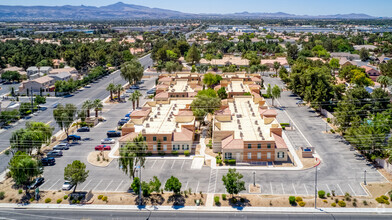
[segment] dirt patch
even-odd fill
[[[249,186],[249,193],[261,193],[261,186],[258,184],[255,185],[251,184]]]
[[[379,168],[377,169],[388,181],[392,182],[392,174],[387,171],[383,168]]]
[[[382,195],[387,195],[388,193],[388,192],[392,191],[392,183],[369,183],[365,186],[373,198],[376,198]]]
[[[91,164],[95,166],[101,167],[105,167],[109,165],[113,159],[109,157],[109,152],[111,151],[93,151],[92,153],[91,151],[87,157],[87,161]]]

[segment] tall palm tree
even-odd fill
[[[121,91],[124,91],[124,89],[121,84],[117,84],[115,87],[115,92],[117,92],[118,101],[120,102],[121,101],[120,97],[121,93]]]
[[[281,66],[282,65],[278,62],[274,62],[273,65],[274,70],[275,68],[276,74],[277,76],[278,72],[278,71]]]
[[[135,95],[137,103],[137,109],[139,106],[139,100],[142,95],[137,89],[133,94],[134,95]]]
[[[107,86],[106,90],[110,92],[110,99],[113,100],[113,93],[115,90],[115,85],[112,83],[111,83]]]
[[[135,109],[135,103],[137,99],[137,96],[136,98],[135,93],[133,93],[129,98],[129,99],[127,100],[132,101],[133,109],[134,111]]]
[[[389,84],[390,86],[392,82],[391,83],[392,79],[390,77],[383,75],[382,75],[377,78],[377,82],[380,83],[382,88],[386,88]]]
[[[97,119],[98,115],[98,111],[102,109],[103,107],[102,101],[100,99],[96,99],[95,101],[94,99],[93,105],[94,111],[95,109],[95,116]]]
[[[83,109],[87,111],[87,118],[91,117],[90,116],[90,109],[93,108],[93,102],[91,100],[87,100],[83,103],[82,108]]]

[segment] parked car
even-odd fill
[[[137,85],[134,85],[130,86],[130,89],[139,89],[141,88]]]
[[[68,137],[68,141],[73,140],[71,141],[76,141],[81,140],[81,136],[75,135],[69,135]]]
[[[47,153],[47,157],[59,157],[63,156],[63,152],[60,150],[55,150],[51,151]]]
[[[148,89],[147,94],[154,94],[156,91],[156,89],[154,88],[149,90]]]
[[[99,145],[95,147],[95,150],[98,151],[107,151],[111,150],[111,146],[105,145]]]
[[[101,140],[101,144],[114,144],[115,142],[115,140],[111,138],[106,138]]]
[[[72,182],[66,181],[65,181],[62,187],[62,190],[67,191],[71,190],[74,186],[74,185],[70,183]]]
[[[120,119],[118,123],[119,126],[121,126],[125,124],[129,121],[129,118],[122,118],[124,119]]]
[[[138,81],[137,84],[139,84],[139,85],[144,83],[144,81],[142,80],[140,81]]]
[[[128,89],[128,91],[127,89],[125,93],[130,94],[134,93],[135,90],[131,89]]]
[[[42,165],[45,166],[50,166],[55,165],[55,158],[51,157],[44,157],[46,158],[42,158],[41,161]]]
[[[54,145],[53,150],[68,150],[69,149],[69,145],[65,144],[59,144],[55,146]]]
[[[107,132],[107,136],[108,138],[113,137],[121,137],[121,132],[116,131],[112,130]]]
[[[33,183],[29,186],[27,187],[30,189],[34,189],[38,187],[44,183],[44,179],[43,177],[39,177],[35,179],[34,179]]]
[[[77,128],[77,132],[89,132],[90,130],[90,128],[88,127],[82,127],[78,129]]]
[[[91,88],[91,85],[86,85],[85,88]]]

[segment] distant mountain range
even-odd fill
[[[161,19],[168,18],[173,19],[196,18],[268,18],[317,19],[375,19],[375,17],[364,14],[348,14],[326,15],[314,16],[289,14],[281,12],[273,13],[250,13],[246,12],[230,14],[195,14],[157,8],[151,8],[143,6],[130,4],[126,4],[119,2],[114,4],[100,7],[90,6],[73,6],[69,5],[61,6],[14,6],[0,5],[0,21],[10,21],[14,20],[19,21],[37,21],[41,20],[45,21],[50,20],[109,20],[132,19]]]

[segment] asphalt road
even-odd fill
[[[105,89],[109,83],[113,83],[118,84],[120,83],[124,85],[127,82],[120,77],[120,71],[116,71],[111,74],[103,78],[97,82],[91,84],[91,88],[87,88],[82,91],[76,92],[73,97],[65,98],[53,98],[57,102],[63,104],[70,103],[75,104],[79,109],[83,102],[89,99],[91,100],[100,99],[102,100],[107,97],[110,93]],[[51,126],[55,127],[54,135],[59,129],[54,120],[52,114],[53,108],[49,107],[46,111],[41,112],[35,116],[33,116],[29,119],[25,120],[20,120],[16,125],[9,129],[5,130],[4,129],[0,130],[0,152],[9,147],[9,140],[12,134],[12,132],[21,128],[24,128],[27,121],[38,121],[50,124]],[[11,157],[3,154],[0,157],[0,173],[2,173],[6,168]],[[140,63],[145,67],[145,70],[148,66],[152,66],[153,63],[150,54],[146,56],[139,59]],[[53,101],[47,104],[54,102]]]
[[[37,209],[0,209],[0,219],[36,220],[57,219],[65,219],[69,220],[74,219],[124,219],[143,220],[148,219],[152,220],[171,219],[187,219],[191,220],[208,219],[220,219],[224,220],[231,219],[272,219],[283,220],[288,219],[292,220],[296,219],[307,220],[307,219],[311,220],[315,219],[320,220],[349,220],[353,219],[358,220],[367,220],[371,219],[384,220],[391,219],[392,215],[388,214],[371,214],[349,213],[345,214],[339,213],[282,213],[246,212],[232,212],[228,213],[210,212],[192,212],[178,211],[174,212],[156,211],[133,211],[111,210],[74,210],[76,209],[66,210],[59,209],[53,210],[47,209],[43,210]]]

